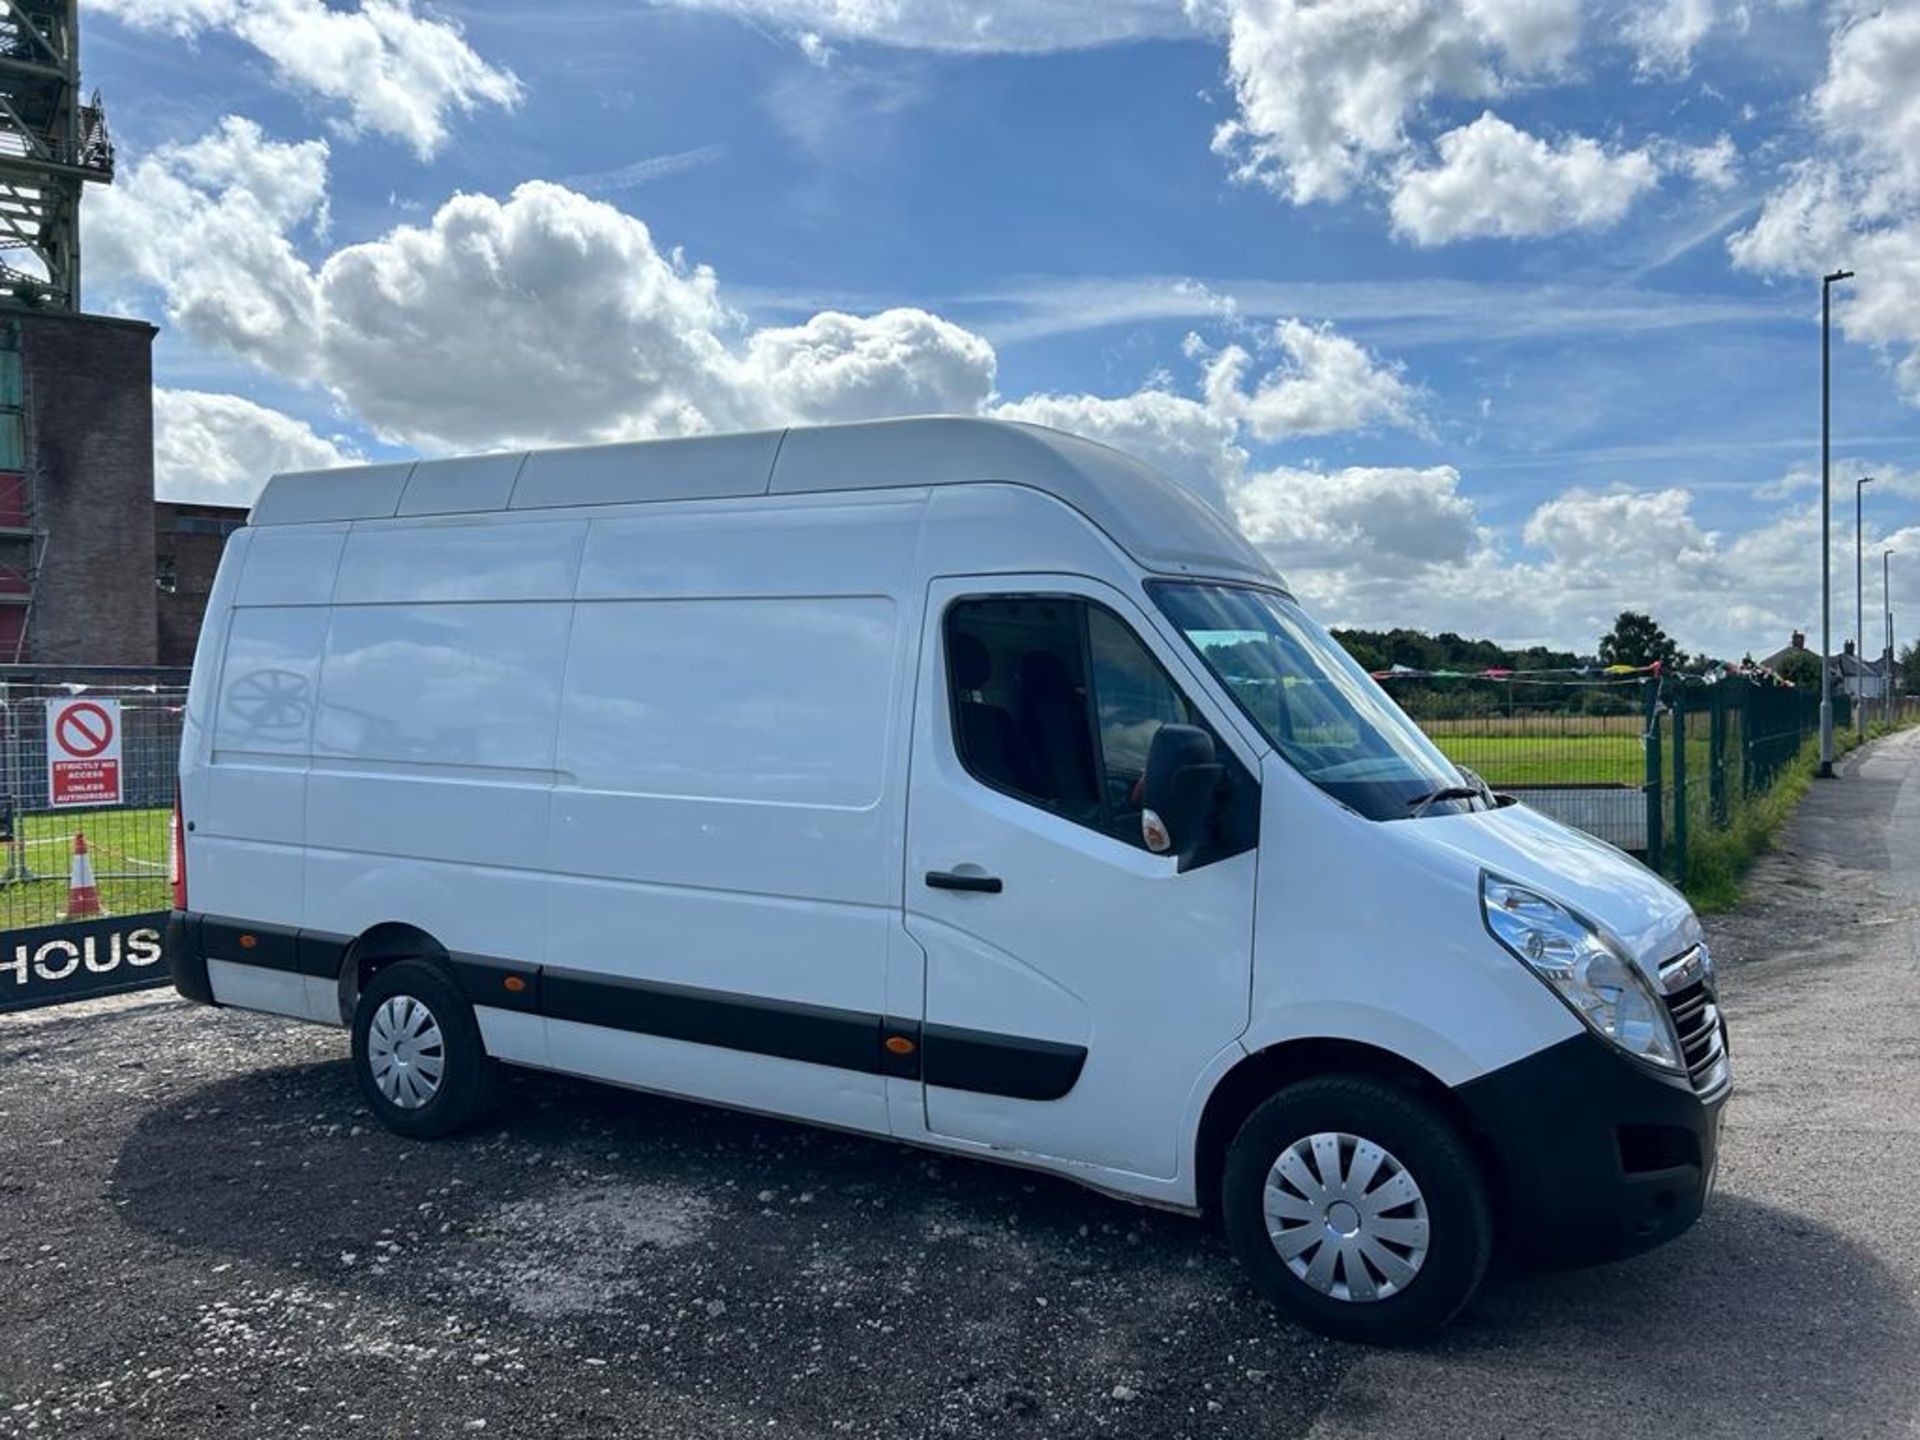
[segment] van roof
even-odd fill
[[[1118,450],[1043,426],[963,417],[925,417],[725,435],[635,442],[277,474],[267,483],[249,518],[257,526],[385,518],[992,482],[1021,484],[1053,496],[1077,510],[1149,571],[1277,578],[1271,566],[1221,515],[1191,490]]]

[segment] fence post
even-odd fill
[[[1664,854],[1662,827],[1662,768],[1659,711],[1660,683],[1657,679],[1649,686],[1644,737],[1645,761],[1646,830],[1648,863],[1656,873],[1662,873]]]
[[[1759,687],[1752,680],[1741,680],[1740,752],[1741,774],[1741,793],[1743,798],[1751,796],[1755,788],[1754,769],[1754,730],[1757,706],[1755,696]]]
[[[1712,821],[1718,827],[1725,827],[1730,819],[1726,785],[1726,759],[1725,754],[1727,738],[1725,686],[1724,682],[1715,685],[1710,694],[1709,725],[1709,798]]]
[[[1687,872],[1688,806],[1687,764],[1687,739],[1685,690],[1683,682],[1678,686],[1670,708],[1673,737],[1673,804],[1674,878],[1677,883],[1684,883]]]

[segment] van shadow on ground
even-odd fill
[[[118,1155],[113,1188],[128,1224],[171,1245],[246,1264],[259,1278],[323,1285],[388,1328],[464,1333],[443,1359],[464,1366],[477,1346],[519,1356],[531,1384],[592,1355],[602,1403],[617,1411],[624,1391],[666,1386],[689,1398],[720,1397],[741,1416],[828,1429],[853,1416],[861,1429],[1157,1434],[1259,1429],[1263,1435],[1302,1435],[1332,1402],[1364,1433],[1371,1378],[1462,1366],[1483,1372],[1492,1434],[1563,1433],[1567,1414],[1585,1414],[1600,1433],[1618,1406],[1667,1415],[1678,1435],[1867,1434],[1888,1425],[1889,1380],[1912,1373],[1920,1327],[1895,1278],[1857,1243],[1814,1222],[1739,1196],[1720,1195],[1703,1226],[1665,1250],[1592,1272],[1497,1276],[1456,1328],[1424,1349],[1361,1367],[1338,1389],[1355,1352],[1283,1325],[1244,1282],[1212,1227],[1106,1200],[1061,1181],[798,1126],[547,1077],[515,1074],[498,1125],[459,1142],[403,1142],[372,1125],[343,1062],[263,1071],[201,1088],[145,1115]],[[332,1319],[317,1354],[352,1328]]]
[[[459,1324],[458,1370],[477,1349],[526,1364],[529,1383],[561,1380],[613,1414],[636,1413],[622,1395],[664,1387],[754,1421],[828,1432],[851,1418],[856,1432],[1168,1435],[1260,1420],[1263,1435],[1303,1434],[1337,1378],[1342,1351],[1281,1322],[1241,1279],[1218,1236],[1201,1224],[1104,1199],[1065,1182],[880,1142],[523,1072],[510,1076],[499,1124],[458,1142],[406,1142],[375,1127],[342,1062],[255,1071],[185,1093],[145,1114],[120,1151],[112,1184],[126,1222],[153,1238],[252,1273],[254,1287],[306,1285],[345,1299],[301,1367],[303,1383],[332,1384],[328,1356],[349,1351],[359,1390],[439,1384],[454,1355],[416,1357],[405,1374],[364,1367],[391,1348],[368,1335],[434,1337]],[[268,1334],[305,1321],[278,1314],[248,1324]],[[581,1357],[604,1359],[587,1389]]]

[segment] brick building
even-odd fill
[[[247,508],[162,501],[154,504],[155,581],[158,664],[165,666],[189,666],[226,537],[245,523]]]
[[[149,665],[157,658],[153,481],[151,346],[157,330],[144,322],[5,303],[0,306],[0,661]]]
[[[0,7],[0,199],[0,262],[0,662],[152,666],[158,651],[153,493],[152,325],[83,313],[79,213],[85,190],[113,180],[116,155],[101,97],[81,88],[78,0],[6,0]]]

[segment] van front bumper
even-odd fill
[[[1697,1221],[1711,1190],[1718,1159],[1720,1119],[1730,1085],[1703,1099],[1684,1077],[1659,1076],[1612,1050],[1598,1038],[1582,1033],[1458,1088],[1456,1094],[1467,1109],[1490,1156],[1505,1239],[1519,1259],[1539,1265],[1576,1265],[1623,1257],[1671,1240]]]

